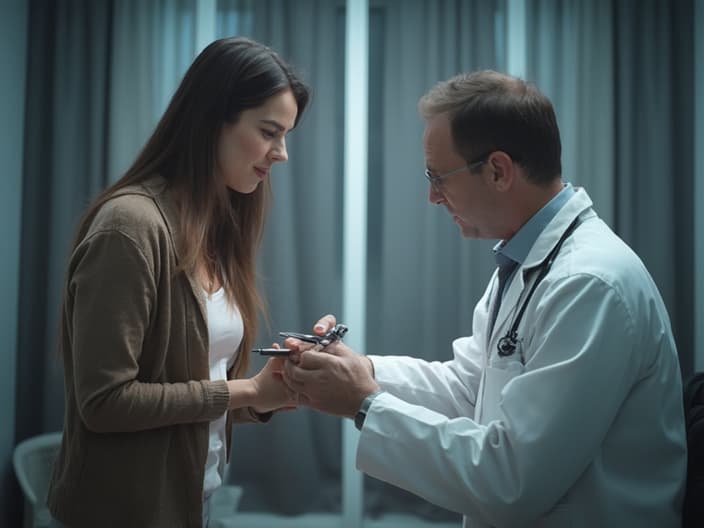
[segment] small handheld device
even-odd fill
[[[253,353],[258,353],[264,356],[288,356],[292,350],[285,348],[257,348],[252,350]]]
[[[343,324],[336,324],[332,329],[322,336],[293,332],[279,332],[279,335],[283,337],[290,337],[303,341],[320,345],[324,348],[334,342],[342,339],[348,330],[348,327]]]

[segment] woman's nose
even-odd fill
[[[288,160],[288,156],[285,141],[283,138],[278,144],[274,146],[270,152],[270,159],[274,162],[284,162]]]

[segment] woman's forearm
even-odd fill
[[[235,379],[227,381],[230,399],[229,408],[232,409],[253,406],[256,404],[257,396],[256,389],[251,379]]]

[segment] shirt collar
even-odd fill
[[[508,261],[512,261],[519,265],[522,265],[534,243],[549,223],[575,192],[574,187],[568,182],[564,184],[563,189],[525,223],[513,237],[506,241],[499,241],[493,248],[495,258],[499,266],[505,265]]]

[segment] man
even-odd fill
[[[531,84],[495,72],[484,71],[460,76],[439,84],[421,99],[419,107],[426,122],[424,145],[431,202],[445,207],[465,238],[500,238],[495,250],[499,267],[475,308],[471,336],[453,341],[454,359],[443,363],[398,356],[359,356],[339,341],[321,350],[290,338],[285,344],[297,350],[284,367],[284,380],[304,404],[327,413],[353,418],[361,431],[356,467],[368,474],[412,492],[438,505],[465,514],[464,526],[637,527],[679,528],[686,467],[686,451],[680,372],[669,320],[661,296],[641,261],[596,214],[586,191],[562,182],[559,132],[551,102]],[[319,320],[314,330],[321,334],[336,322],[332,315]]]

